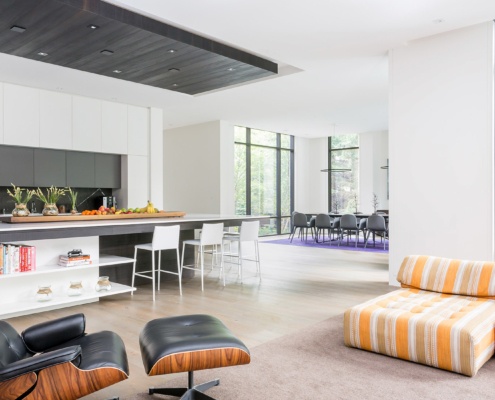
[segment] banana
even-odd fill
[[[144,212],[147,213],[152,214],[156,212],[154,206],[152,202],[148,200],[148,202],[147,206],[141,209],[143,213]]]

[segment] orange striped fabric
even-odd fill
[[[387,294],[347,310],[344,317],[345,345],[363,349],[436,367],[470,376],[474,376],[482,365],[491,358],[495,350],[495,263],[441,258],[428,256],[410,256],[405,258],[400,268],[397,279],[404,288]]]
[[[470,296],[495,298],[495,263],[491,262],[460,260],[428,256],[415,255],[406,257],[403,261],[397,276],[397,280],[401,283],[402,287],[411,287],[435,292],[455,294]]]
[[[455,372],[469,376],[474,376],[482,365],[494,355],[495,300],[439,293],[414,289],[400,289],[348,309],[344,315],[344,336],[346,345],[411,361]]]

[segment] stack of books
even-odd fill
[[[92,260],[90,259],[90,255],[86,254],[81,254],[79,255],[60,255],[59,258],[59,265],[66,267],[78,266],[83,265],[87,265],[92,263]]]
[[[36,248],[33,246],[21,244],[0,243],[0,275],[22,272],[27,272],[36,270]]]

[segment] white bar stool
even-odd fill
[[[243,278],[242,269],[242,260],[255,261],[256,265],[256,271],[261,281],[261,273],[259,252],[258,239],[260,221],[243,221],[240,229],[240,233],[234,233],[226,232],[224,235],[224,241],[238,242],[238,253],[234,254],[230,253],[225,255],[238,258],[238,272],[242,282]],[[254,242],[254,259],[245,257],[242,254],[242,242]]]
[[[181,265],[181,272],[183,268],[193,270],[197,270],[201,271],[201,287],[204,292],[204,262],[205,246],[220,246],[220,266],[223,277],[223,284],[225,287],[225,276],[223,268],[223,233],[224,223],[212,224],[208,224],[204,223],[202,227],[201,238],[188,240],[183,241]],[[196,267],[196,264],[188,265],[184,265],[185,246],[187,245],[199,246],[200,258],[200,268]],[[215,257],[213,253],[211,257]]]
[[[158,269],[156,270],[158,273],[158,290],[160,290],[160,278],[162,272],[172,274],[178,276],[179,282],[180,295],[182,295],[181,278],[181,270],[179,262],[179,245],[180,225],[172,225],[174,226],[155,227],[153,235],[152,243],[135,245],[133,270],[132,281],[132,287],[134,287],[135,276],[152,279],[153,301],[155,301],[155,251],[158,251]],[[161,270],[161,250],[172,250],[176,249],[177,263],[177,273],[171,271]],[[136,272],[136,267],[137,253],[138,249],[152,252],[152,270]],[[144,274],[148,274],[151,273],[151,276]]]

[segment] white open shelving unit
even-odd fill
[[[112,287],[110,291],[97,292],[95,288],[99,275],[99,267],[104,266],[124,264],[134,262],[133,258],[99,254],[98,237],[84,238],[58,239],[32,241],[23,243],[36,246],[37,270],[4,275],[0,275],[0,319],[8,318],[97,301],[101,297],[124,293],[129,293],[135,290],[133,287],[111,282]],[[60,255],[74,248],[83,248],[84,252],[91,254],[92,264],[69,267],[59,266],[56,261]],[[46,301],[37,301],[36,294],[38,286],[50,285],[53,293],[52,299]],[[68,296],[68,289],[71,281],[82,281],[83,293],[78,296]]]

